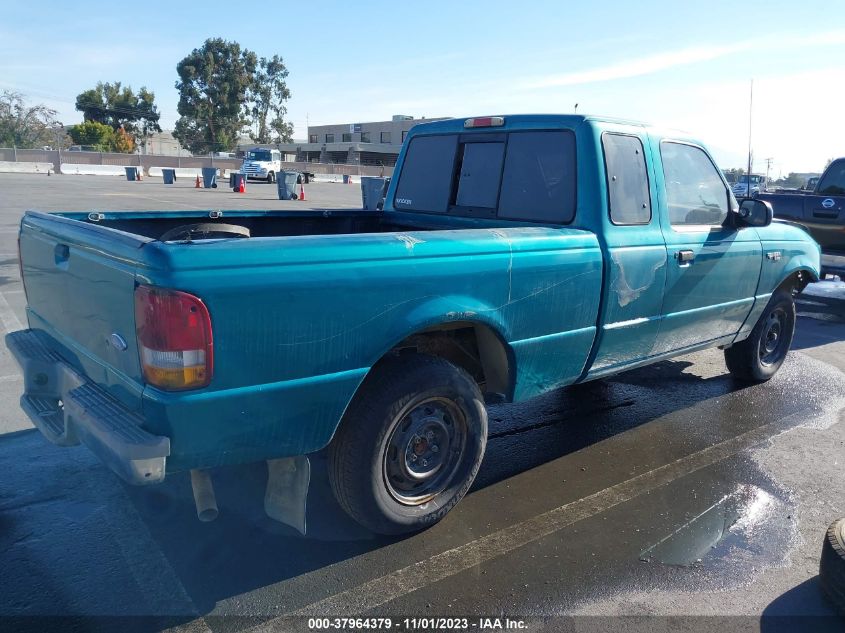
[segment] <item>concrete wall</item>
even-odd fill
[[[125,176],[125,167],[117,165],[96,165],[81,163],[62,163],[60,167],[61,173],[67,175],[92,175],[115,176]]]
[[[0,172],[5,173],[43,173],[52,172],[54,168],[53,164],[49,162],[24,162],[0,161]]]
[[[93,168],[90,172],[123,174],[122,166],[142,166],[145,175],[150,175],[150,170],[154,168],[155,175],[160,176],[162,167],[189,169],[196,175],[202,167],[217,166],[224,174],[239,170],[243,162],[239,159],[211,159],[207,157],[188,157],[87,152],[77,152],[38,150],[14,150],[10,148],[0,148],[0,163],[10,163],[22,166],[8,169],[38,172],[28,164],[40,164],[43,172],[47,163],[52,163],[54,173],[61,173],[59,161],[67,166],[74,165],[72,173],[83,173],[84,165],[95,166],[99,165],[117,167],[121,169],[100,171]],[[306,171],[323,174],[381,176],[391,176],[392,167],[367,166],[350,164],[329,164],[306,162],[284,162],[285,168],[292,171]]]
[[[90,152],[79,152],[39,150],[27,150],[8,148],[0,148],[0,161],[52,163],[57,172],[61,163],[79,165],[99,165],[142,166],[145,174],[152,167],[197,168],[213,166],[223,169],[239,169],[242,163],[241,159],[224,159],[201,156],[190,157],[112,153]]]

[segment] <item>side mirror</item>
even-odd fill
[[[741,203],[737,216],[738,226],[757,227],[764,227],[770,225],[773,219],[773,210],[771,206],[768,202],[757,199],[744,199]]]

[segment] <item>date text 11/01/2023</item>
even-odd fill
[[[383,618],[374,617],[366,618],[350,618],[337,617],[333,618],[309,618],[307,623],[309,631],[332,630],[393,630],[416,631],[475,630],[523,630],[527,628],[526,622],[522,619],[516,619],[497,617],[457,617],[453,618],[445,617],[425,617]]]

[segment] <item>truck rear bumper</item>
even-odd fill
[[[23,369],[24,391],[20,401],[21,406],[35,425],[48,440],[57,445],[70,446],[83,443],[116,473],[129,483],[136,484],[158,483],[164,479],[166,459],[170,453],[170,438],[150,434],[141,427],[142,419],[74,369],[49,347],[45,340],[46,335],[34,330],[23,330],[8,334],[5,339],[7,346]]]

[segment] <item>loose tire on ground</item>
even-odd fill
[[[775,291],[760,318],[748,338],[725,350],[725,360],[729,371],[736,379],[746,382],[764,382],[773,377],[782,364],[790,348],[794,333],[796,317],[794,299],[788,290],[782,288]]]
[[[828,529],[823,542],[819,573],[821,586],[824,592],[839,612],[845,617],[845,516],[834,522]]]
[[[465,495],[475,478],[483,458],[487,436],[487,415],[482,395],[475,381],[462,369],[440,358],[419,354],[411,354],[380,362],[366,379],[347,410],[329,449],[329,479],[335,496],[343,509],[357,522],[376,533],[399,534],[420,530],[441,520]]]

